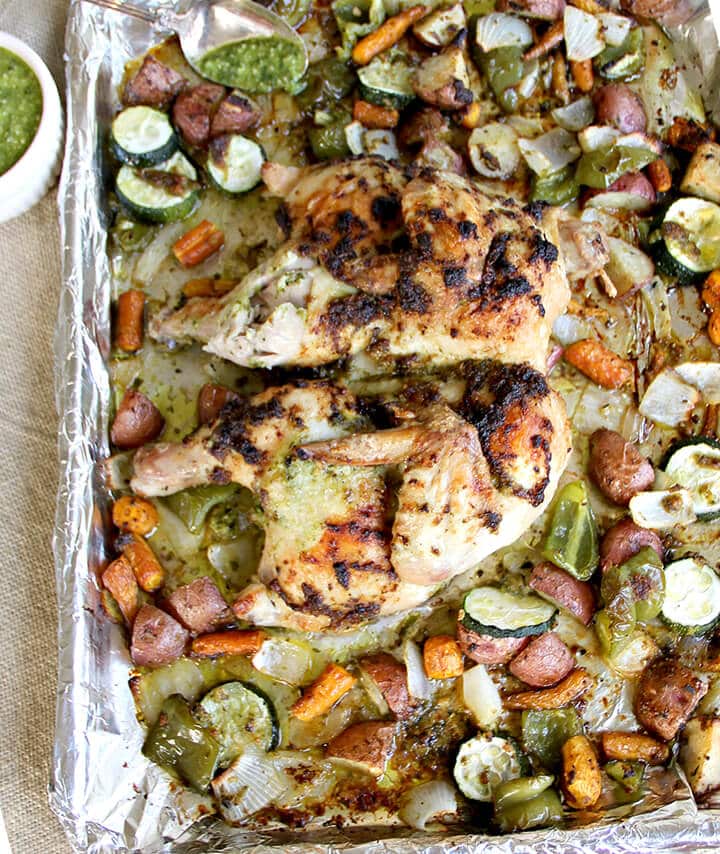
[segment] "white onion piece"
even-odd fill
[[[606,43],[611,46],[617,46],[622,45],[629,33],[632,26],[632,21],[627,17],[613,13],[609,12],[597,14],[597,17],[601,25],[602,31],[602,35]]]
[[[248,744],[241,755],[221,774],[212,781],[211,787],[218,801],[220,811],[224,819],[231,823],[238,823],[269,805],[286,790],[288,784],[284,777],[274,766],[268,754],[262,753],[252,744]]]
[[[619,131],[612,127],[604,125],[589,125],[578,132],[577,140],[583,153],[591,153],[600,149],[611,146],[617,139],[620,135]]]
[[[268,757],[281,780],[285,783],[284,790],[274,797],[274,803],[281,808],[287,809],[312,802],[325,802],[337,780],[331,762],[316,761],[310,756],[299,751],[283,750],[273,752]]]
[[[154,277],[163,261],[170,255],[172,246],[182,234],[186,231],[187,227],[184,223],[179,222],[160,229],[157,235],[143,251],[137,260],[133,271],[132,280],[145,285],[149,284]]]
[[[646,197],[639,194],[626,191],[611,191],[601,192],[589,198],[585,205],[596,208],[615,210],[623,210],[644,212],[648,210],[652,207],[653,202]]]
[[[523,155],[530,168],[541,177],[557,172],[580,157],[581,151],[577,143],[575,136],[562,128],[556,128],[532,140],[522,138],[518,144]]]
[[[706,362],[697,362],[683,363],[675,367],[675,370],[682,379],[696,388],[702,393],[705,402],[709,404],[720,404],[720,362]]]
[[[196,534],[191,533],[181,519],[162,502],[156,501],[154,505],[158,514],[161,533],[165,535],[175,556],[180,559],[189,561],[193,559],[201,548],[204,533],[202,529]],[[148,539],[153,545],[153,536]]]
[[[686,525],[692,523],[696,518],[691,495],[686,489],[673,489],[642,492],[638,493],[630,500],[629,507],[633,521],[639,526],[659,530],[668,529],[678,525]]]
[[[593,331],[592,326],[584,319],[576,315],[570,314],[565,314],[558,317],[553,326],[553,337],[564,347],[581,340],[592,337]]]
[[[463,701],[465,705],[472,714],[477,725],[484,729],[493,729],[497,723],[503,708],[500,693],[484,665],[478,664],[464,672],[462,679]]]
[[[442,780],[435,780],[413,787],[403,796],[398,814],[402,821],[412,828],[419,830],[425,830],[427,823],[457,814],[458,807],[456,790],[449,782]]]
[[[659,424],[671,427],[675,427],[686,421],[701,399],[700,393],[692,386],[687,383],[672,369],[665,369],[655,377],[648,387],[639,405],[639,410],[642,415]]]
[[[478,173],[486,177],[505,179],[511,177],[516,171],[520,163],[520,152],[518,146],[518,136],[515,130],[508,125],[497,122],[492,122],[473,130],[468,140],[468,151],[472,165]]]
[[[364,141],[365,127],[358,121],[353,121],[345,127],[345,136],[350,152],[354,155],[360,155],[364,153]]]
[[[560,127],[572,132],[578,132],[592,123],[595,113],[591,98],[584,96],[566,106],[556,108],[551,111],[552,116]]]
[[[478,19],[476,26],[476,43],[484,52],[503,47],[525,47],[533,43],[532,30],[528,24],[519,17],[499,12],[493,12]]]
[[[181,658],[169,665],[155,669],[140,676],[133,690],[137,705],[147,726],[153,726],[157,720],[163,704],[167,698],[174,694],[180,694],[190,702],[194,702],[202,692],[206,684],[199,666],[193,661],[187,658]]]
[[[516,114],[512,114],[505,119],[506,123],[516,131],[519,136],[528,139],[535,139],[550,129],[544,119],[540,117],[529,117]]]
[[[395,135],[392,130],[380,129],[365,130],[364,139],[364,149],[367,154],[379,156],[387,160],[394,160],[399,158],[399,151]]]
[[[267,638],[252,659],[252,665],[259,671],[279,681],[293,685],[297,685],[303,682],[312,665],[312,658],[310,650],[305,645],[277,638]]]
[[[592,58],[600,53],[604,47],[604,41],[601,35],[601,24],[599,19],[573,6],[567,5],[564,14],[564,34],[567,60],[582,62]]]
[[[403,644],[403,659],[406,667],[408,691],[411,697],[424,700],[432,697],[432,686],[425,672],[423,658],[418,646],[414,641],[407,639]]]
[[[529,99],[535,90],[540,79],[540,65],[538,59],[534,59],[526,64],[526,73],[517,85],[517,92],[521,99]]]

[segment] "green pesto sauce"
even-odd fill
[[[198,67],[205,76],[217,82],[253,93],[265,93],[280,89],[291,90],[304,71],[305,59],[303,50],[297,45],[286,39],[275,37],[258,37],[230,43],[215,48],[200,59]]]
[[[30,67],[15,54],[4,48],[0,48],[0,175],[9,170],[20,158],[32,142],[40,122],[43,101],[40,83]]]

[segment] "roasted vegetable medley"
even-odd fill
[[[679,27],[696,12],[685,0],[508,0],[409,5],[393,0],[274,3],[307,45],[310,64],[299,84],[282,72],[255,91],[232,90],[198,78],[170,40],[129,64],[107,139],[114,177],[110,250],[114,292],[112,375],[115,408],[106,478],[111,497],[114,552],[98,578],[105,613],[127,632],[133,693],[149,759],[200,797],[197,817],[215,813],[231,824],[269,827],[402,822],[420,831],[450,824],[499,833],[591,822],[613,809],[648,811],[687,792],[680,765],[699,804],[712,803],[720,784],[720,437],[720,145],[700,94],[673,50]]]

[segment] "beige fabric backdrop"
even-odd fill
[[[0,226],[0,406],[2,463],[0,467],[0,645],[3,657],[0,678],[0,803],[14,854],[68,854],[71,849],[57,820],[51,813],[46,799],[53,731],[56,676],[56,610],[52,557],[50,544],[57,478],[56,449],[57,430],[53,396],[52,338],[60,280],[59,247],[56,200],[54,191],[25,216]],[[62,53],[67,0],[0,0],[0,28],[25,40],[43,56],[63,92]]]

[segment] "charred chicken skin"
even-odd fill
[[[135,453],[132,487],[138,495],[161,496],[204,483],[234,481],[254,491],[260,503],[265,542],[256,582],[240,592],[234,603],[235,615],[252,623],[313,631],[347,627],[367,619],[412,608],[427,600],[439,586],[513,540],[542,512],[553,493],[570,451],[570,434],[563,404],[538,372],[526,364],[510,365],[487,361],[462,364],[460,389],[445,395],[441,383],[430,379],[385,403],[385,411],[396,426],[378,431],[366,414],[368,407],[350,391],[327,381],[297,381],[228,403],[213,424],[201,428],[182,443],[149,445]]]
[[[540,205],[521,206],[512,200],[487,197],[464,177],[427,168],[405,170],[374,156],[299,170],[267,163],[265,181],[271,193],[283,196],[287,240],[276,253],[223,298],[191,298],[179,310],[165,309],[152,320],[151,333],[160,340],[200,339],[208,351],[244,366],[269,368],[280,365],[319,366],[367,350],[379,360],[412,359],[416,365],[452,365],[469,359],[524,363],[543,370],[553,321],[565,310],[569,296],[556,219]]]

